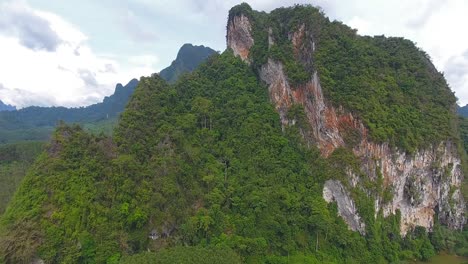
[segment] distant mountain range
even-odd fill
[[[16,110],[16,107],[14,106],[8,105],[4,103],[0,100],[0,111],[12,111]]]
[[[468,117],[468,104],[462,107],[458,107],[458,111],[459,115],[463,116],[464,117]]]
[[[5,105],[0,100],[0,133],[0,144],[24,140],[43,140],[48,138],[55,125],[60,121],[71,123],[89,124],[104,123],[107,125],[115,123],[120,113],[124,110],[127,103],[134,91],[139,80],[133,79],[124,86],[120,83],[116,85],[115,92],[111,96],[105,97],[102,102],[85,107],[74,108],[58,107],[41,107],[33,106],[24,108],[16,111],[15,106]],[[195,46],[191,44],[184,44],[179,51],[176,60],[171,65],[160,72],[161,77],[169,82],[174,82],[181,74],[192,71],[201,63],[205,61],[208,57],[216,52],[210,48],[202,46]]]
[[[104,98],[103,102],[84,107],[77,108],[55,107],[36,107],[38,106],[27,107],[16,111],[4,112],[0,112],[0,127],[4,129],[23,129],[41,126],[53,126],[60,120],[67,122],[79,123],[88,122],[95,122],[104,119],[112,118],[118,115],[124,108],[128,99],[138,84],[138,80],[134,79],[124,86],[120,83],[116,85],[115,92],[110,96]]]

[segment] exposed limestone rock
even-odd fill
[[[273,31],[271,27],[268,30],[268,48],[270,49],[274,44]]]
[[[362,222],[360,217],[358,213],[354,202],[345,188],[339,181],[333,180],[329,180],[324,184],[323,195],[324,199],[329,203],[332,202],[336,202],[338,207],[338,211],[339,215],[343,218],[348,225],[351,230],[360,232],[361,234],[365,234],[365,223]]]
[[[248,18],[243,15],[236,16],[228,23],[227,40],[227,44],[233,51],[235,55],[240,57],[244,61],[250,63],[249,59],[249,55],[250,49],[253,45],[254,41],[251,34],[252,29],[251,24]]]
[[[280,115],[282,124],[287,126],[290,122],[287,117],[287,111],[292,104],[300,104],[304,106],[305,113],[311,126],[312,124],[313,139],[319,146],[324,156],[328,156],[336,148],[345,144],[339,132],[338,119],[335,110],[326,106],[317,73],[312,76],[311,81],[300,87],[291,88],[283,69],[283,65],[279,62],[269,59],[267,64],[262,66],[260,73],[260,78],[268,84],[270,97]]]
[[[368,135],[368,130],[361,120],[341,107],[335,108],[324,97],[317,71],[312,75],[310,81],[303,85],[291,87],[281,62],[268,59],[267,63],[260,68],[260,77],[268,86],[270,97],[280,115],[282,126],[294,125],[295,120],[288,120],[287,111],[294,104],[302,105],[312,131],[302,133],[308,142],[316,144],[324,157],[328,157],[337,147],[347,147],[352,149],[354,153],[361,161],[361,170],[371,181],[376,181],[380,173],[383,177],[383,187],[391,192],[391,199],[384,204],[384,198],[374,194],[376,212],[382,210],[385,216],[396,213],[398,209],[401,213],[401,234],[405,235],[407,231],[416,226],[422,226],[430,230],[434,223],[434,217],[438,214],[440,222],[453,229],[461,229],[466,222],[465,209],[465,202],[460,190],[463,178],[460,159],[457,152],[456,145],[449,141],[422,149],[411,155],[390,147],[387,143],[379,144],[372,142]],[[337,201],[339,213],[353,230],[362,231],[355,205],[340,182],[328,181],[324,189],[324,197],[328,202]],[[232,48],[235,54],[248,62],[248,50],[253,44],[251,33],[251,25],[246,17],[241,16],[233,19],[228,28],[228,47]],[[316,42],[311,34],[307,31],[306,26],[301,25],[296,32],[291,32],[288,36],[293,45],[295,58],[306,66],[311,65]],[[360,178],[349,170],[348,173],[350,186],[364,188],[359,186]],[[274,45],[273,39],[269,37],[269,45]]]
[[[310,70],[312,70],[313,54],[315,50],[315,42],[314,37],[306,28],[305,24],[302,24],[297,31],[288,34],[288,39],[292,42],[294,50],[294,55],[296,60],[300,62],[304,65]],[[301,52],[307,50],[311,52]]]
[[[386,188],[393,188],[393,198],[389,204],[376,206],[378,210],[382,207],[385,217],[399,209],[401,213],[401,233],[405,234],[410,229],[418,225],[431,229],[433,225],[436,210],[439,214],[439,220],[450,227],[456,229],[461,229],[466,221],[465,214],[465,204],[463,198],[458,194],[462,183],[462,175],[460,161],[456,153],[456,147],[451,142],[442,143],[437,147],[432,147],[425,150],[421,150],[413,155],[409,155],[398,151],[392,150],[386,145],[381,145],[370,143],[363,143],[354,151],[363,161],[363,169],[374,167],[381,168],[381,172],[384,177],[384,184]],[[449,198],[451,189],[456,190]],[[409,185],[413,185],[410,190]]]
[[[283,66],[281,63],[273,61],[272,59],[268,59],[268,63],[262,66],[260,73],[260,78],[268,84],[268,86],[270,97],[280,115],[281,121],[283,125],[287,125],[290,122],[287,118],[287,111],[293,102],[291,101],[292,95],[292,90],[290,86],[284,73]]]
[[[292,42],[294,49],[295,56],[299,56],[301,48],[303,48],[303,44],[305,37],[305,25],[303,24],[299,27],[298,31],[290,33],[288,37],[291,42]]]

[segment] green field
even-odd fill
[[[452,255],[441,254],[432,258],[430,261],[426,262],[413,262],[416,264],[463,264],[468,263],[468,258]]]

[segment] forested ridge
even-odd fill
[[[325,180],[346,178],[349,167],[359,172],[357,161],[350,149],[339,148],[328,158],[322,157],[317,147],[306,144],[300,132],[309,126],[300,107],[293,107],[289,115],[298,122],[282,127],[278,113],[270,102],[267,87],[258,78],[257,67],[263,59],[271,55],[284,62],[292,82],[299,84],[305,81],[303,74],[316,68],[321,74],[326,95],[336,104],[342,104],[362,117],[376,141],[389,140],[397,146],[410,152],[419,147],[422,140],[435,141],[439,139],[433,130],[441,130],[441,136],[460,141],[458,129],[451,126],[456,123],[453,97],[440,76],[427,75],[430,68],[408,75],[405,81],[412,81],[422,88],[430,78],[434,78],[430,87],[412,90],[408,93],[425,93],[424,101],[436,109],[427,109],[424,103],[405,101],[402,84],[393,80],[378,82],[373,78],[392,78],[398,71],[390,67],[392,59],[380,68],[365,74],[363,68],[373,66],[381,58],[395,51],[404,66],[412,69],[424,66],[411,62],[427,59],[407,41],[381,38],[361,39],[342,25],[330,22],[315,7],[299,6],[274,10],[269,18],[265,13],[255,13],[245,4],[232,8],[230,16],[243,11],[258,20],[274,19],[292,27],[304,19],[315,18],[327,30],[322,41],[325,51],[344,55],[329,58],[319,52],[317,64],[307,66],[290,60],[286,41],[272,54],[262,54],[262,41],[255,42],[252,65],[246,64],[229,50],[211,57],[191,74],[182,75],[174,84],[170,84],[156,74],[150,77],[142,77],[125,110],[122,114],[112,136],[91,134],[78,125],[60,124],[45,149],[25,178],[0,221],[0,263],[21,263],[40,259],[48,263],[197,263],[241,262],[250,263],[396,263],[402,260],[426,260],[441,250],[464,255],[468,254],[467,232],[454,232],[436,222],[432,233],[419,226],[404,237],[400,236],[400,217],[398,213],[384,219],[382,211],[375,212],[373,197],[356,187],[352,194],[359,212],[366,224],[365,236],[350,230],[338,213],[336,203],[326,203],[322,196]],[[370,65],[352,64],[356,56],[344,53],[342,45],[332,46],[334,40],[346,45],[366,46],[358,54],[370,49],[383,54],[370,57]],[[417,112],[421,115],[401,129],[392,111],[396,111],[406,118]],[[378,193],[383,191],[378,182],[365,182]],[[397,99],[389,104],[391,87],[396,89]],[[349,80],[342,71],[354,71],[356,79]],[[332,71],[333,65],[342,63],[352,65]],[[427,90],[442,91],[443,95],[431,93],[426,94]],[[375,90],[366,94],[371,85]],[[325,38],[333,33],[337,38]],[[430,121],[425,115],[434,115]]]

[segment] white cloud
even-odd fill
[[[117,82],[126,82],[136,76],[147,75],[157,71],[150,62],[158,61],[155,56],[140,56],[146,59],[144,64],[139,61],[129,61],[125,58],[96,54],[87,43],[88,37],[74,26],[55,14],[42,11],[34,10],[23,2],[11,1],[0,5],[0,14],[8,16],[8,19],[0,19],[0,27],[16,27],[15,32],[11,30],[0,30],[0,81],[3,85],[0,94],[1,101],[21,107],[32,105],[82,106],[98,102],[104,97],[112,93]],[[40,21],[39,26],[33,29],[31,25],[24,25],[14,21],[28,17],[29,21]],[[61,41],[49,41],[56,38]]]
[[[449,82],[452,86],[457,88],[457,95],[462,98],[466,100],[460,100],[462,106],[468,104],[468,100],[465,99],[468,98],[468,49],[462,54],[456,55],[448,59],[445,64],[444,68],[445,72],[445,76]]]
[[[46,106],[55,105],[56,103],[52,98],[44,96],[40,94],[36,94],[25,90],[8,88],[4,86],[0,82],[0,97],[4,103],[14,105],[14,103],[19,101],[23,102],[27,105],[42,106]]]
[[[355,16],[348,22],[348,26],[352,27],[353,28],[358,29],[358,33],[362,35],[368,35],[369,33],[370,26],[369,22],[362,18],[357,16]]]
[[[51,27],[49,21],[35,14],[33,10],[21,2],[11,2],[7,3],[0,4],[0,32],[4,34],[16,37],[21,45],[34,50],[40,50],[55,51],[57,47],[62,41],[58,35]]]

